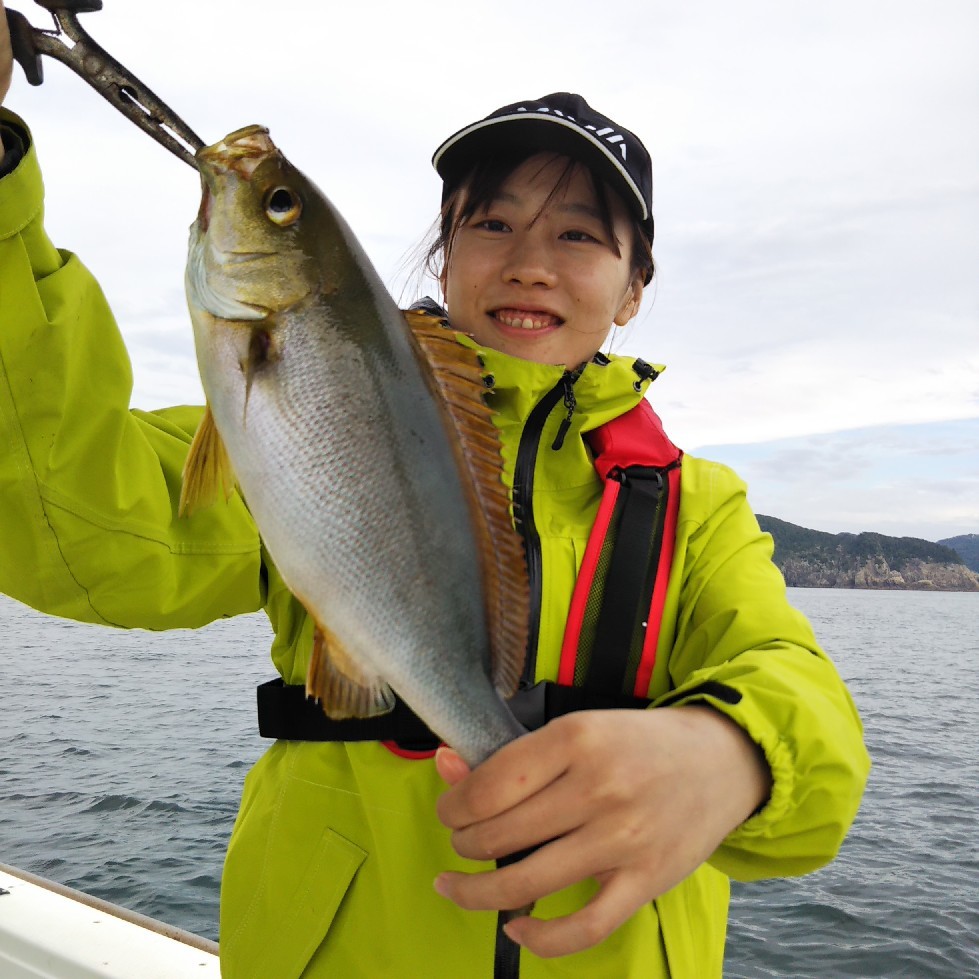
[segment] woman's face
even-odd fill
[[[453,327],[473,335],[478,343],[527,360],[573,368],[590,359],[601,347],[613,324],[624,325],[637,313],[642,293],[642,276],[631,271],[631,222],[625,206],[615,194],[609,193],[616,242],[609,239],[590,179],[585,170],[576,167],[568,184],[544,205],[569,161],[542,153],[525,161],[504,182],[496,199],[457,228],[440,281]]]

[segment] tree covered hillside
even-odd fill
[[[966,567],[960,554],[944,544],[908,537],[890,537],[872,532],[832,534],[808,529],[766,515],[757,515],[761,528],[772,535],[775,543],[774,560],[790,586],[969,591],[979,591],[979,575]]]
[[[965,565],[975,572],[979,572],[979,534],[968,534],[946,539],[937,542],[954,550],[960,557]]]

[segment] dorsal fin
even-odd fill
[[[474,524],[483,573],[494,685],[503,697],[510,697],[517,689],[526,653],[529,612],[529,585],[523,545],[512,523],[507,489],[501,478],[502,460],[499,434],[492,421],[492,411],[484,401],[485,388],[478,353],[460,343],[441,317],[409,310],[404,315],[420,350],[422,361],[428,366],[457,437],[452,444],[463,480],[471,488]]]

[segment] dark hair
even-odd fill
[[[448,260],[455,235],[462,224],[496,199],[502,186],[514,171],[530,158],[541,153],[537,148],[503,148],[492,154],[481,157],[471,167],[447,176],[443,185],[442,205],[439,217],[433,230],[431,244],[426,250],[424,258],[425,269],[437,279]],[[567,157],[566,164],[537,215],[535,221],[554,198],[564,191],[579,168],[588,174],[593,188],[604,227],[616,255],[621,254],[614,230],[611,199],[614,193],[592,168]],[[645,284],[650,283],[655,270],[650,238],[638,219],[632,215],[631,273],[641,275]],[[550,159],[565,159],[555,153]]]

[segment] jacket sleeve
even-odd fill
[[[238,496],[184,520],[176,516],[182,466],[202,409],[181,408],[155,412],[130,411],[131,369],[123,341],[97,283],[75,255],[54,248],[42,228],[42,180],[26,128],[10,113],[0,109],[0,126],[19,128],[24,156],[0,183],[0,591],[45,612],[90,622],[153,629],[199,626],[216,618],[259,609],[264,595],[259,533]]]
[[[760,746],[772,771],[773,789],[765,805],[727,838],[709,862],[738,881],[806,873],[834,858],[857,812],[870,766],[857,710],[836,669],[819,646],[806,618],[789,604],[783,578],[771,560],[773,545],[770,535],[762,533],[747,501],[744,483],[726,467],[693,459],[684,468],[684,495],[700,502],[685,515],[681,505],[678,554],[686,552],[680,588],[677,635],[669,666],[674,690],[658,704],[706,703],[730,717]]]

